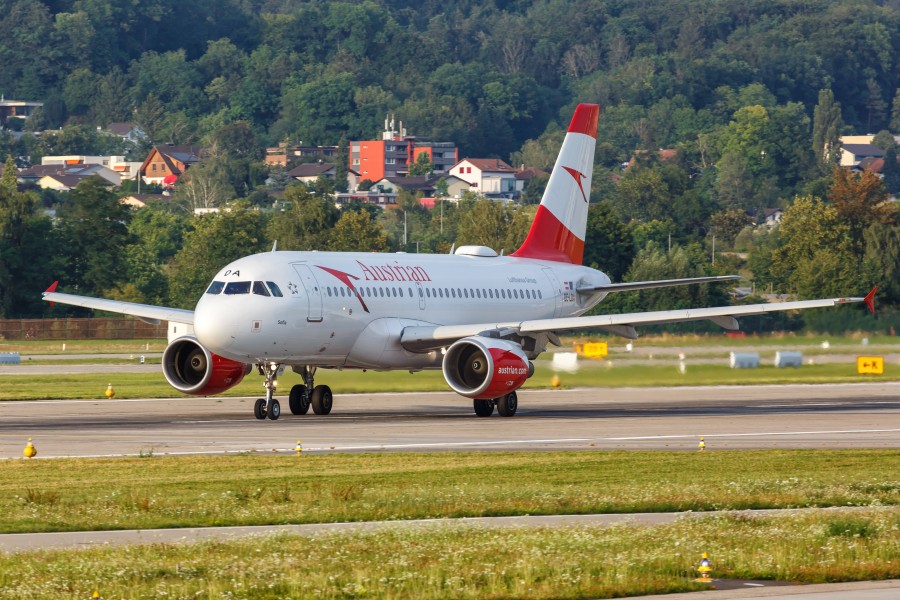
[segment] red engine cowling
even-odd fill
[[[512,342],[476,336],[460,339],[449,347],[443,359],[442,370],[446,381],[455,392],[467,397],[477,399],[490,399],[500,397],[519,388],[533,373],[533,366],[528,359],[519,345]]]
[[[214,395],[225,391],[237,385],[252,368],[251,364],[245,364],[221,357],[210,352],[193,337],[184,337],[175,340],[168,345],[162,357],[162,370],[169,384],[182,393],[194,395]]]

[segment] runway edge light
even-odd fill
[[[706,444],[703,436],[701,436],[699,442],[698,447],[698,451],[705,451],[706,447]]]
[[[32,458],[37,455],[36,449],[32,442],[32,438],[28,438],[27,443],[23,451],[23,456],[27,458]]]
[[[708,583],[712,583],[711,575],[712,567],[707,553],[705,551],[702,555],[699,566],[697,567],[697,571],[700,575],[695,581]]]
[[[110,399],[114,398],[115,394],[115,390],[113,388],[111,383],[109,383],[107,388],[105,392],[105,396],[109,399]]]
[[[295,452],[299,455],[301,454],[303,449],[302,448],[301,440],[298,440],[295,448]]]

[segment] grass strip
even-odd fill
[[[585,363],[577,373],[563,373],[559,375],[563,388],[584,387],[629,387],[785,384],[792,383],[813,384],[894,381],[900,379],[900,365],[886,364],[884,375],[858,375],[854,364],[816,364],[794,369],[779,369],[772,366],[762,366],[756,369],[732,369],[725,365],[688,364],[683,374],[675,364],[660,365],[644,364],[617,366],[613,363]],[[0,400],[69,399],[103,399],[108,384],[113,383],[117,398],[145,398],[170,397],[177,394],[166,382],[161,372],[65,374],[52,375],[4,374],[0,371],[3,385],[0,389]],[[448,391],[447,385],[440,370],[414,373],[345,371],[319,369],[315,383],[330,385],[336,394],[420,391]],[[525,383],[524,390],[551,388],[554,373],[548,361],[536,361],[537,373]],[[262,378],[252,372],[240,384],[222,395],[229,396],[262,396]],[[302,383],[301,377],[287,369],[279,379],[279,388],[284,395],[294,384]]]
[[[895,578],[900,576],[900,511],[872,510],[847,515],[827,513],[773,517],[722,516],[651,527],[638,526],[486,529],[459,526],[399,527],[368,533],[326,533],[308,537],[282,535],[242,539],[237,541],[35,552],[0,556],[0,598],[88,598],[95,589],[107,598],[239,598],[258,599],[322,597],[329,598],[524,598],[604,598],[707,589],[709,585],[692,582],[701,553],[708,552],[716,578],[772,579],[811,583]]]
[[[900,505],[900,450],[766,450],[762,451],[671,452],[627,451],[444,453],[272,456],[268,455],[198,456],[102,459],[19,460],[3,462],[0,474],[0,529],[1,533],[335,522],[520,515],[700,511],[731,509]]]

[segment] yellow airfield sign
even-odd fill
[[[586,342],[584,343],[575,344],[575,351],[586,358],[605,358],[608,354],[608,342]]]
[[[881,356],[857,356],[857,370],[858,374],[871,374],[880,375],[884,374],[884,358]]]

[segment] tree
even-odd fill
[[[900,163],[898,163],[898,156],[896,148],[892,147],[886,151],[884,158],[884,165],[882,171],[884,185],[889,194],[894,195],[900,194]]]
[[[321,250],[328,247],[329,232],[341,216],[330,197],[315,195],[303,184],[294,184],[284,190],[284,200],[290,203],[290,209],[273,217],[268,227],[267,236],[269,240],[277,241],[280,248],[287,250]]]
[[[590,267],[606,272],[614,282],[621,279],[628,269],[634,257],[634,252],[632,236],[623,222],[618,218],[610,205],[606,202],[598,202],[590,205],[588,212],[583,264]]]
[[[181,178],[177,186],[175,198],[186,206],[190,212],[194,212],[198,209],[207,209],[220,207],[235,197],[234,189],[229,183],[225,174],[212,163],[199,163],[191,167]]]
[[[340,192],[348,192],[349,162],[349,147],[346,135],[342,135],[339,142],[337,152],[335,170],[335,191]]]
[[[847,227],[853,250],[858,262],[862,260],[865,245],[863,232],[873,223],[891,223],[895,215],[895,209],[886,203],[887,196],[884,184],[876,174],[867,170],[855,175],[847,169],[838,167],[834,171],[833,182],[829,190],[828,196],[843,224]]]
[[[490,200],[476,200],[476,201],[460,203],[459,227],[457,231],[457,245],[484,245],[499,251],[503,250],[508,253],[519,247],[526,237],[531,219],[522,207],[504,206],[502,203]]]
[[[850,227],[839,214],[835,206],[829,205],[814,197],[798,197],[784,213],[778,232],[778,244],[771,252],[771,261],[769,272],[772,282],[778,290],[795,294],[801,298],[835,297],[848,294],[848,290],[859,289],[860,279],[859,261],[854,252]]]
[[[124,263],[120,259],[120,253],[129,241],[127,226],[131,216],[129,209],[118,201],[117,195],[110,190],[107,182],[96,175],[83,181],[68,193],[68,201],[60,206],[57,213],[58,223],[58,234],[62,243],[65,272],[64,284],[71,288],[77,289],[80,294],[101,296],[108,290],[114,288],[125,273]]]
[[[328,249],[334,251],[383,252],[390,250],[387,237],[382,229],[371,217],[368,211],[355,211],[351,210],[343,212],[341,216],[330,233],[328,243]]]
[[[425,152],[421,152],[416,158],[415,162],[411,165],[409,165],[409,171],[408,176],[412,177],[427,176],[431,174],[433,170],[433,166],[429,155]]]
[[[900,132],[900,88],[897,88],[892,104],[890,125],[889,127],[892,132]]]
[[[737,235],[746,227],[752,223],[752,220],[746,211],[737,209],[728,209],[712,216],[710,223],[717,237],[722,243],[723,246],[732,245]]]
[[[819,91],[818,103],[814,110],[812,147],[819,164],[822,174],[830,173],[840,158],[840,133],[843,126],[840,103],[836,102],[833,93],[830,89],[823,89]]]
[[[261,213],[240,202],[230,205],[229,210],[196,217],[192,220],[193,230],[186,234],[183,246],[173,259],[168,274],[169,297],[174,307],[193,308],[215,273],[227,264],[241,257],[264,250],[267,243],[264,236],[265,218]]]

